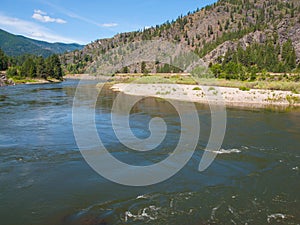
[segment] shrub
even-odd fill
[[[10,67],[7,71],[7,75],[9,78],[16,77],[19,75],[18,71],[16,67]]]
[[[199,87],[195,87],[194,89],[193,87],[193,90],[198,91],[203,90]]]
[[[242,87],[240,87],[239,90],[244,91],[250,91],[250,88],[248,88],[244,86]]]

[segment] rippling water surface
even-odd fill
[[[227,130],[223,146],[214,162],[208,170],[199,174],[197,169],[210,133],[210,110],[206,106],[196,105],[201,123],[201,133],[197,149],[188,164],[175,176],[160,184],[142,188],[121,186],[106,180],[91,169],[83,159],[75,142],[72,125],[72,107],[77,81],[70,80],[60,84],[24,85],[0,88],[0,224],[75,224],[95,225],[99,224],[300,224],[300,178],[299,174],[300,160],[300,114],[298,110],[281,111],[267,110],[249,110],[227,109],[228,119]],[[163,117],[169,127],[165,140],[155,151],[140,153],[131,151],[118,142],[111,126],[110,109],[115,95],[108,90],[103,90],[99,97],[96,109],[96,120],[98,131],[105,145],[115,157],[125,162],[136,165],[150,165],[167,157],[176,146],[180,133],[180,121],[176,112],[169,103],[159,99],[147,98],[140,102],[132,109],[130,124],[132,130],[137,137],[143,138],[149,136],[148,123],[152,117]],[[89,96],[97,93],[94,81],[88,81],[84,84],[89,87],[86,98],[81,101],[89,101]]]

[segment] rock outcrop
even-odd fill
[[[4,72],[0,72],[0,87],[10,85],[15,85],[15,84],[12,80],[7,78],[6,74]]]

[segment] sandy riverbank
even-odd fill
[[[300,94],[296,94],[289,91],[280,91],[266,90],[252,89],[248,91],[244,91],[237,88],[222,87],[193,85],[171,84],[130,84],[120,83],[112,86],[112,90],[122,92],[129,95],[133,95],[155,97],[170,99],[203,103],[208,103],[208,97],[211,103],[219,105],[222,101],[227,106],[247,107],[256,108],[264,108],[270,106],[288,107],[289,106],[300,106]]]
[[[95,76],[91,76],[88,74],[68,74],[64,76],[64,79],[85,79],[92,80],[97,78]]]
[[[95,76],[88,74],[68,74],[66,75],[62,78],[67,79],[73,79],[82,80],[80,79],[85,80],[93,80],[104,79],[108,79],[112,77],[104,76],[97,75],[99,76]]]
[[[22,82],[16,82],[16,84],[43,84],[54,83],[58,83],[62,82],[61,80],[53,79],[49,80],[39,79],[30,79],[30,80]]]

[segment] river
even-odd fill
[[[299,174],[300,160],[300,114],[298,109],[279,111],[268,109],[259,110],[243,109],[227,109],[227,129],[221,153],[206,171],[199,173],[198,168],[210,131],[210,111],[207,106],[197,105],[198,116],[201,122],[201,134],[196,150],[191,159],[179,173],[162,183],[145,187],[130,187],[114,183],[104,178],[90,168],[81,155],[74,138],[72,122],[72,108],[74,95],[78,81],[68,80],[58,84],[22,85],[0,88],[0,224],[14,225],[23,224],[60,224],[64,225],[125,224],[277,224],[300,224],[300,178]],[[125,148],[114,136],[109,118],[115,93],[106,90],[101,93],[95,112],[95,118],[98,130],[102,132],[101,138],[112,153],[122,161],[140,165],[148,164],[168,156],[178,141],[180,126],[178,116],[169,103],[160,99],[147,98],[137,104],[131,112],[130,123],[136,136],[143,137],[148,135],[146,121],[157,116],[164,118],[168,126],[167,137],[157,151],[138,154]],[[85,85],[93,87],[96,81],[86,81]],[[89,94],[94,94],[92,87]]]

